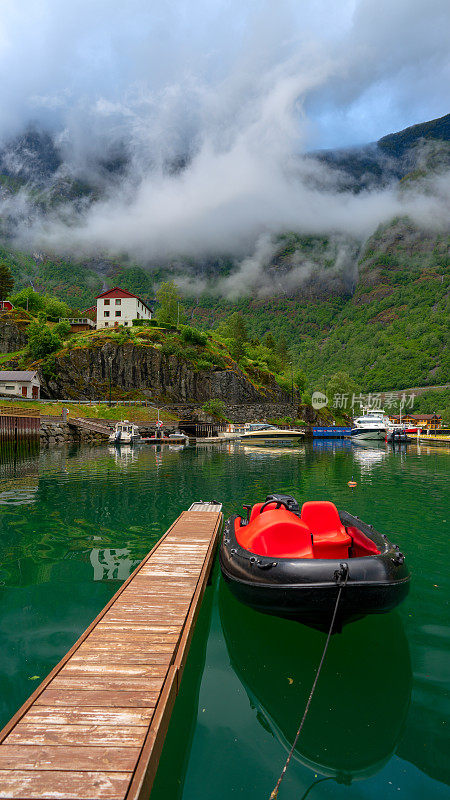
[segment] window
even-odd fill
[[[6,391],[14,391],[15,387],[10,385],[5,385],[5,387],[4,387]]]
[[[121,315],[121,311],[119,310],[117,311],[116,309],[115,315],[116,317],[120,317]]]
[[[104,305],[110,305],[110,299],[105,299],[104,301]]]
[[[109,317],[110,316],[110,312],[109,311],[105,311],[104,314],[105,317]]]
[[[121,305],[121,299],[116,299],[115,302],[116,305]]]
[[[109,325],[109,323],[107,322],[105,322],[105,327],[108,327]]]

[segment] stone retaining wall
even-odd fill
[[[272,419],[290,417],[294,419],[298,416],[298,403],[284,403],[276,402],[272,403],[226,404],[224,413],[225,417],[234,423],[259,422],[267,422]],[[189,419],[209,420],[213,418],[207,416],[202,410],[202,404],[192,403],[190,404],[172,404],[166,408],[172,413],[179,415],[181,420]]]

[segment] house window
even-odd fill
[[[105,327],[108,327],[109,325],[109,323],[107,322],[105,322]]]
[[[116,305],[121,305],[121,299],[116,299],[115,302]]]
[[[110,301],[109,299],[105,299],[104,301],[104,305],[110,305]]]
[[[116,317],[120,317],[121,315],[121,311],[119,310],[118,312],[116,309],[115,315]]]
[[[4,387],[6,391],[14,391],[15,387],[10,385],[5,385],[5,387]]]
[[[110,316],[110,312],[109,311],[105,311],[104,314],[105,317],[109,317]]]

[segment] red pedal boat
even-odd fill
[[[247,518],[235,514],[226,522],[219,555],[222,574],[232,590],[241,601],[260,611],[298,620],[321,627],[330,623],[339,585],[345,583],[338,609],[337,626],[367,614],[387,612],[400,603],[408,592],[410,576],[403,553],[387,537],[345,511],[339,512],[332,502],[324,501],[305,502],[301,509],[293,496],[275,494],[267,496],[265,503],[246,506]]]

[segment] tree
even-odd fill
[[[181,296],[173,280],[161,283],[155,297],[160,305],[157,311],[157,321],[168,324],[177,325],[178,321],[182,321],[179,311],[181,299]]]
[[[59,337],[64,340],[68,338],[71,333],[71,325],[67,321],[63,320],[63,321],[57,323],[53,328],[53,332]],[[130,329],[126,329],[128,333]]]
[[[352,400],[354,395],[356,396],[360,394],[360,389],[354,380],[344,371],[338,371],[331,376],[326,387],[326,393],[328,400],[328,407],[337,410],[341,410],[350,414],[352,413]],[[358,407],[355,411],[359,411]]]
[[[14,285],[14,280],[10,270],[8,266],[4,263],[0,263],[0,300],[5,300],[8,295],[11,291]]]
[[[58,322],[59,318],[70,317],[72,313],[70,306],[57,298],[45,294],[44,299],[44,309],[48,319]]]
[[[231,340],[230,347],[231,354],[236,361],[242,358],[245,353],[245,343],[249,340],[247,327],[245,321],[240,313],[234,312],[226,322],[225,329],[226,337]]]
[[[288,346],[286,340],[284,336],[280,336],[277,340],[276,345],[276,352],[280,359],[284,368],[288,359],[289,353]]]
[[[276,344],[274,339],[273,336],[270,331],[265,334],[263,341],[264,346],[268,349],[272,351],[276,351]]]
[[[305,390],[308,382],[305,373],[299,369],[294,372],[294,384],[301,393]]]
[[[45,302],[43,296],[34,291],[33,287],[26,287],[11,297],[11,301],[14,306],[23,308],[27,310],[32,314],[36,314],[39,312],[44,310]]]
[[[48,355],[61,349],[63,344],[61,339],[56,332],[49,327],[41,318],[39,321],[32,322],[28,329],[28,342],[25,355],[34,360],[38,360],[44,358]]]

